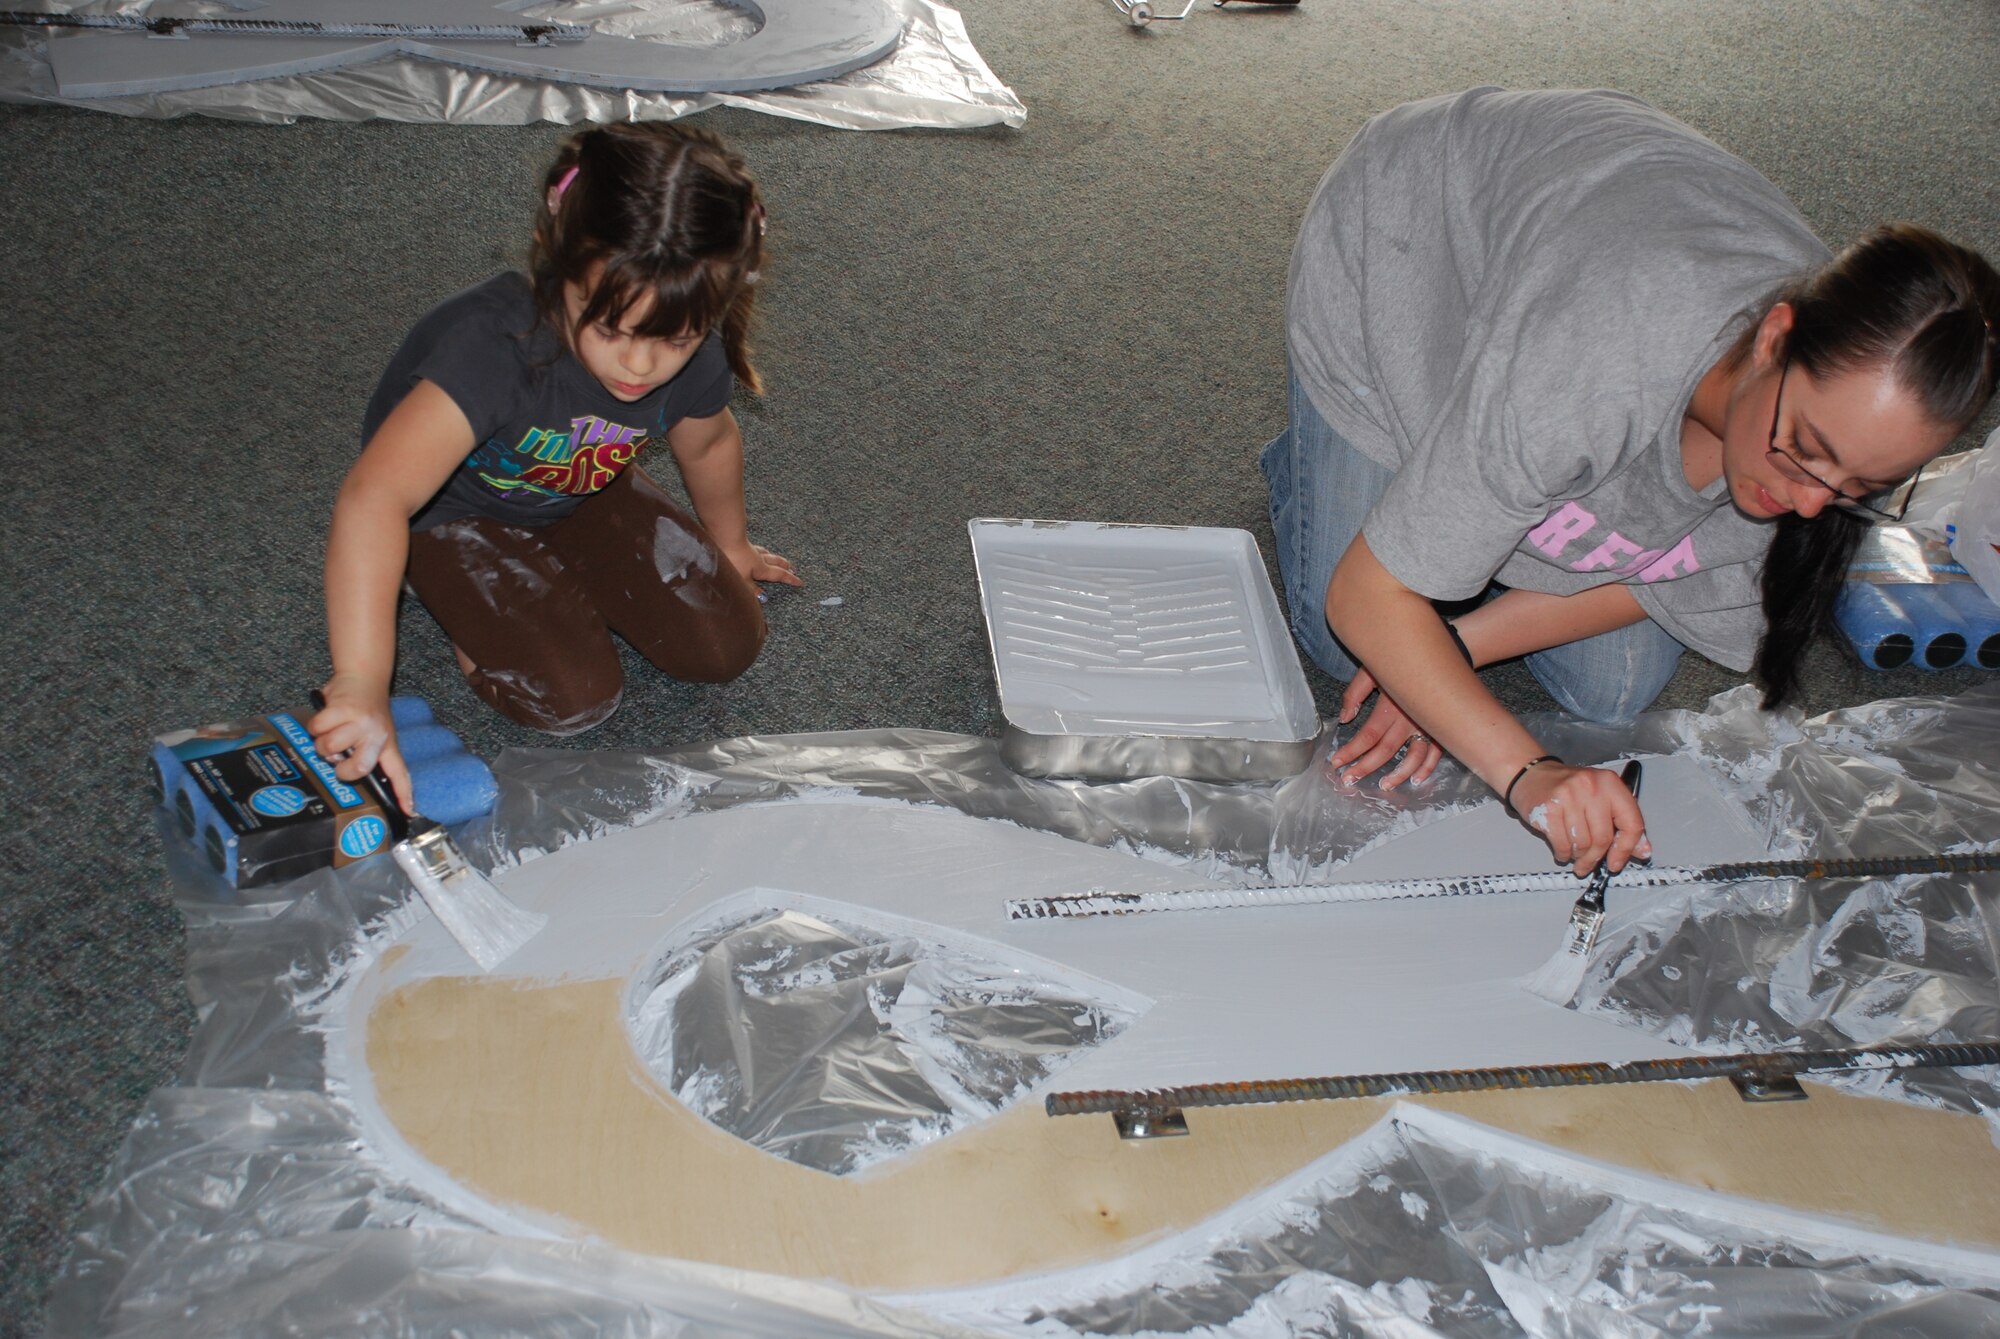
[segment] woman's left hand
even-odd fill
[[[1376,681],[1366,669],[1359,669],[1342,697],[1340,724],[1352,720],[1369,694],[1376,693],[1378,698],[1357,732],[1328,759],[1328,769],[1342,784],[1351,784],[1390,763],[1400,751],[1403,757],[1378,783],[1381,790],[1392,790],[1407,780],[1421,785],[1431,777],[1443,756],[1443,750],[1423,732],[1386,693],[1379,693]]]
[[[754,543],[746,543],[742,548],[724,550],[732,562],[752,582],[777,582],[801,588],[804,583],[788,559]]]

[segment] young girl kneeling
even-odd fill
[[[734,379],[760,390],[745,340],[763,255],[764,211],[742,161],[700,130],[654,124],[596,128],[570,140],[549,170],[527,273],[505,272],[445,301],[419,320],[389,365],[366,411],[364,448],[338,494],[325,564],[332,674],[323,689],[328,705],[309,722],[319,749],[350,779],[381,762],[406,808],[412,797],[388,710],[398,591],[406,583],[442,625],[475,692],[513,721],[558,735],[588,730],[615,712],[623,687],[614,631],[671,676],[702,682],[727,682],[752,664],[767,634],[755,581],[801,582],[785,559],[748,540],[740,432],[728,408]],[[697,515],[691,517],[633,462],[642,445],[664,434]]]

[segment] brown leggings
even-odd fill
[[[681,680],[723,683],[742,674],[757,657],[768,632],[754,584],[737,571],[693,518],[635,466],[558,523],[531,529],[475,516],[411,534],[408,585],[475,667],[466,677],[479,696],[513,721],[562,736],[590,729],[614,713],[622,696],[623,676],[613,631],[660,669]]]

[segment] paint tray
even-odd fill
[[[986,518],[968,524],[1005,727],[1001,752],[1011,767],[1027,775],[1116,779],[1159,774],[1217,781],[1275,780],[1302,772],[1313,755],[1322,725],[1255,540],[1243,530]]]

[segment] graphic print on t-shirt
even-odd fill
[[[531,428],[514,447],[491,439],[469,458],[467,464],[487,487],[504,494],[589,495],[606,487],[631,463],[647,439],[644,430],[588,415],[574,419],[564,428]]]
[[[1693,574],[1702,568],[1695,554],[1692,534],[1684,535],[1669,547],[1648,549],[1607,527],[1600,527],[1598,516],[1574,501],[1566,501],[1526,535],[1527,541],[1553,562],[1560,563],[1579,573],[1612,570],[1622,580],[1636,579],[1647,584]],[[1602,529],[1601,537],[1593,532]]]

